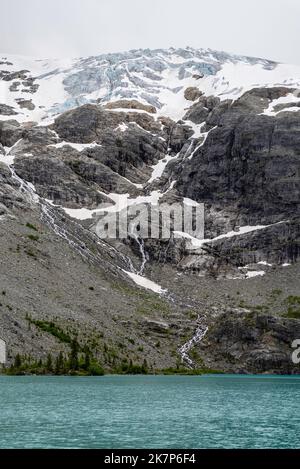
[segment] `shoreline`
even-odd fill
[[[61,374],[59,375],[47,373],[44,374],[26,373],[13,374],[9,373],[0,373],[0,377],[27,377],[31,376],[38,377],[48,377],[59,378],[63,377],[80,378],[92,378],[109,377],[116,376],[114,377],[139,376],[143,377],[147,376],[151,377],[156,376],[200,376],[228,377],[279,377],[300,377],[300,371],[297,373],[286,374],[274,373],[228,373],[215,370],[211,372],[200,371],[188,373],[181,372],[175,373],[164,372],[148,373],[115,373],[109,372],[102,375],[78,374]]]

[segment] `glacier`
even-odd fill
[[[155,106],[158,115],[164,115],[177,121],[182,118],[187,108],[191,106],[191,102],[185,99],[184,90],[190,86],[196,86],[207,96],[214,95],[223,99],[237,99],[246,91],[258,86],[272,86],[300,87],[300,67],[283,64],[258,58],[233,55],[208,49],[195,49],[188,47],[182,48],[158,49],[154,50],[142,49],[119,53],[102,54],[97,56],[68,59],[39,59],[14,55],[0,54],[0,102],[12,107],[14,113],[13,118],[20,122],[31,120],[46,126],[52,122],[56,115],[84,104],[90,103],[94,104],[123,99],[136,99],[143,103]],[[32,100],[34,109],[24,109],[19,106],[18,101]],[[14,77],[15,72],[23,72],[27,79],[21,83],[20,79]],[[7,115],[0,115],[1,120],[7,119]],[[26,81],[37,88],[30,87]]]

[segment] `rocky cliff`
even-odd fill
[[[0,66],[0,222],[2,251],[0,274],[2,294],[0,333],[7,342],[10,362],[17,353],[37,357],[67,352],[69,344],[47,326],[51,323],[71,337],[77,337],[82,346],[89,345],[106,368],[112,371],[126,362],[141,364],[146,360],[151,369],[185,367],[226,371],[296,373],[299,369],[291,362],[292,342],[297,336],[299,327],[300,163],[300,69],[268,61],[190,48],[166,51],[141,51],[83,59],[69,63],[33,62],[7,56]],[[161,211],[164,204],[203,203],[205,212],[205,239],[194,238],[182,230],[175,231],[166,239],[141,238],[138,233],[122,239],[99,240],[95,226],[104,209],[121,214],[125,198],[131,207],[142,203]]]

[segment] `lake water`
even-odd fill
[[[205,376],[115,376],[93,377],[0,377],[0,448],[300,448],[300,377],[209,375]]]

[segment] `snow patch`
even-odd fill
[[[212,243],[221,239],[237,236],[255,231],[262,230],[272,226],[274,226],[285,222],[283,221],[277,223],[269,225],[265,225],[247,226],[241,227],[236,231],[231,231],[211,239],[198,239],[191,236],[187,233],[182,232],[178,231],[174,231],[175,237],[181,237],[185,238],[189,240],[191,244],[190,249],[196,249],[201,247],[207,243]]]
[[[61,141],[63,142],[47,145],[50,147],[61,148],[65,146],[70,146],[76,150],[80,152],[88,148],[93,148],[102,145],[100,145],[95,142],[86,144],[69,142],[65,141]]]
[[[147,183],[149,183],[153,182],[153,181],[158,179],[162,176],[165,169],[167,165],[171,160],[175,160],[179,155],[179,153],[173,156],[171,155],[166,155],[163,159],[159,160],[159,162],[155,165],[152,166],[153,171],[151,176]]]
[[[96,215],[104,212],[111,213],[116,213],[121,211],[132,205],[144,204],[158,205],[159,200],[163,194],[158,191],[152,191],[150,195],[146,196],[139,196],[135,198],[129,198],[129,193],[123,194],[112,193],[106,194],[98,190],[99,193],[112,200],[112,203],[103,203],[100,207],[95,209],[83,208],[69,208],[57,205],[57,206],[64,210],[67,214],[73,218],[80,220],[92,219]],[[55,205],[52,201],[47,201],[53,205]]]
[[[118,131],[118,130],[122,132],[124,132],[128,129],[128,125],[127,125],[124,123],[120,124],[116,127],[116,129],[114,130]]]
[[[290,92],[287,96],[281,97],[270,102],[269,107],[264,111],[263,115],[275,116],[281,112],[296,112],[296,111],[300,112],[300,107],[295,106],[291,107],[287,107],[278,111],[275,111],[275,107],[278,105],[291,104],[291,103],[300,104],[300,96],[297,96]]]
[[[188,159],[192,159],[197,150],[202,147],[205,143],[209,134],[215,129],[217,128],[217,126],[213,127],[213,128],[206,132],[200,133],[198,138],[202,138],[203,139],[200,144],[196,145],[195,149],[193,151],[189,157],[188,158]]]
[[[201,80],[201,89],[206,96],[214,95],[219,97],[221,100],[230,99],[236,100],[244,93],[256,87],[270,87],[274,86],[299,87],[300,83],[300,67],[291,65],[281,64],[276,64],[272,70],[263,67],[262,64],[248,64],[242,61],[234,63],[228,61],[222,65],[221,70],[214,76],[210,75]]]
[[[263,276],[265,275],[265,271],[249,271],[246,273],[246,277],[247,279],[252,278],[259,276]]]
[[[203,137],[202,129],[205,124],[205,122],[204,122],[200,124],[196,124],[193,122],[189,120],[184,120],[185,124],[191,127],[194,133],[192,136],[192,138],[200,138],[202,135]]]
[[[261,265],[272,267],[273,264],[268,263],[265,261],[259,261],[258,264]]]
[[[22,138],[20,138],[13,146],[9,147],[4,147],[5,154],[4,155],[0,154],[0,162],[2,162],[8,166],[10,167],[11,166],[14,164],[15,156],[12,152],[12,150],[18,146],[19,142],[21,142]]]
[[[199,206],[199,203],[189,198],[185,197],[184,199],[183,197],[183,201],[185,205],[195,207]]]
[[[168,290],[162,288],[161,286],[150,280],[140,275],[122,269],[136,284],[146,289],[148,289],[156,293],[161,294],[168,292],[166,291]]]

